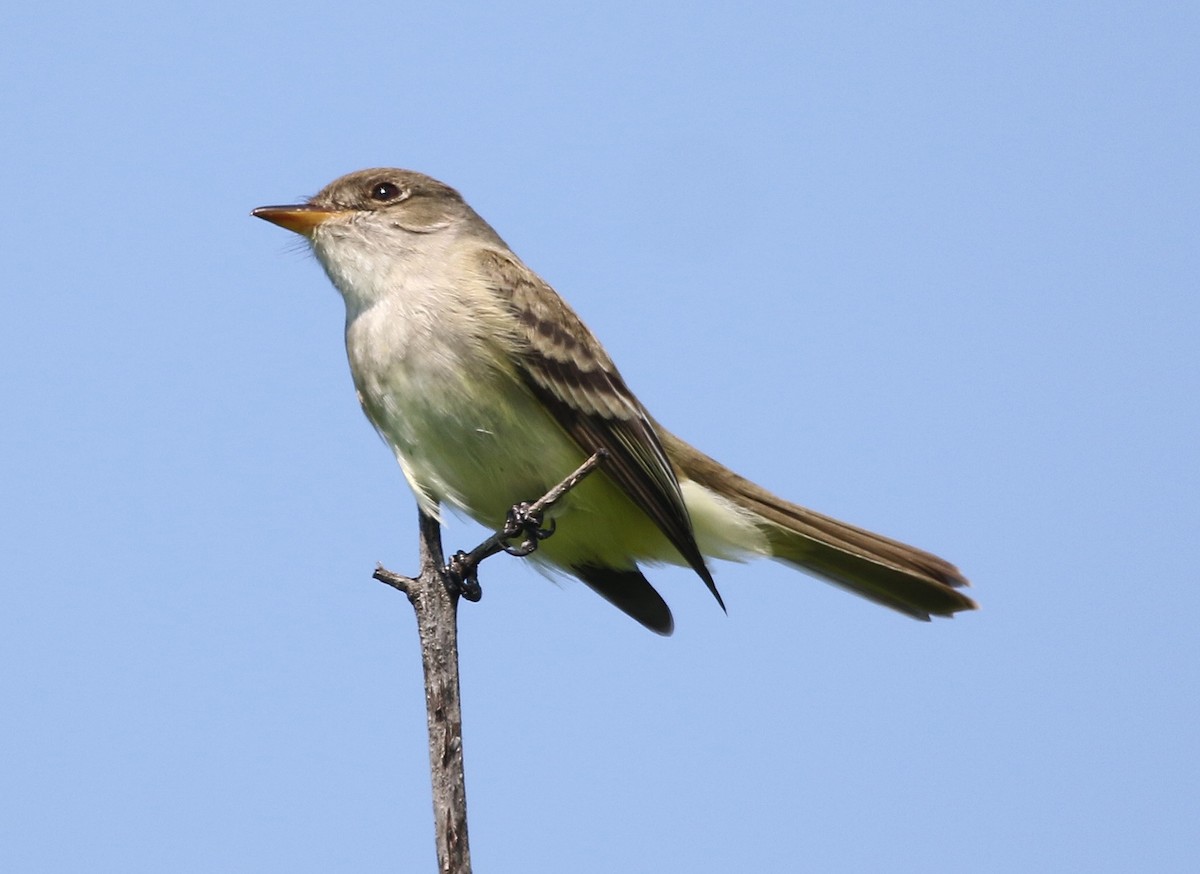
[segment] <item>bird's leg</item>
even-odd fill
[[[599,449],[575,471],[540,499],[532,503],[522,502],[511,507],[502,528],[469,552],[458,551],[450,559],[445,568],[450,588],[471,602],[480,600],[482,593],[478,578],[478,566],[485,559],[502,551],[520,557],[533,553],[541,541],[551,536],[555,530],[555,521],[551,520],[549,527],[543,528],[545,512],[598,466],[607,456],[607,450]],[[509,541],[519,536],[524,537],[518,545],[510,545]]]
[[[458,551],[451,557],[446,567],[446,572],[452,586],[461,595],[469,601],[479,601],[482,593],[478,580],[478,566],[485,559],[502,551],[517,557],[527,556],[536,550],[539,542],[554,534],[555,526],[552,520],[549,528],[542,528],[544,512],[528,502],[522,502],[510,508],[503,527],[470,552]],[[519,536],[524,537],[518,545],[511,545],[509,541]]]

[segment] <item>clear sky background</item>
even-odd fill
[[[718,566],[726,617],[694,576],[673,569],[652,575],[677,614],[675,637],[656,638],[573,581],[557,586],[507,556],[485,565],[483,602],[462,609],[462,669],[472,853],[479,872],[1195,871],[1200,852],[1200,583],[1196,569],[1200,506],[1200,6],[1182,3],[458,4],[218,3],[11,3],[0,13],[4,279],[0,395],[0,870],[18,872],[349,872],[433,870],[424,709],[413,618],[405,599],[369,578],[375,562],[415,570],[415,506],[392,459],[357,409],[343,355],[341,301],[297,241],[248,212],[312,193],[339,174],[375,164],[414,167],[451,183],[581,312],[656,417],[721,460],[788,497],[948,556],[971,577],[981,612],[922,625],[773,564]],[[482,530],[456,523],[446,545],[471,547]]]

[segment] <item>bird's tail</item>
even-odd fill
[[[976,609],[976,603],[957,590],[969,583],[952,564],[932,554],[790,503],[736,474],[669,433],[660,431],[665,446],[681,480],[690,480],[748,512],[766,539],[766,549],[772,557],[796,566],[859,595],[927,622],[932,615],[950,616],[958,611]]]

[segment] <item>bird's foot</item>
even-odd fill
[[[536,550],[540,542],[553,534],[555,529],[553,520],[548,528],[542,528],[544,515],[542,510],[533,509],[533,505],[523,502],[510,508],[503,528],[470,552],[458,551],[450,559],[445,568],[448,587],[452,593],[474,602],[481,600],[482,592],[478,579],[478,566],[484,559],[501,551],[520,557],[529,555]],[[519,537],[523,539],[518,544],[508,542]]]
[[[529,503],[523,502],[510,508],[502,531],[503,539],[507,541],[522,535],[523,539],[518,545],[503,544],[504,551],[512,556],[522,557],[533,553],[538,547],[539,543],[552,535],[555,530],[555,523],[552,519],[548,528],[543,528],[544,515],[542,511],[534,510]]]
[[[482,596],[482,591],[478,578],[478,566],[479,560],[468,553],[459,550],[450,559],[445,569],[448,585],[452,593],[460,595],[467,600],[473,602],[478,602]]]

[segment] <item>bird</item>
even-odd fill
[[[513,505],[539,497],[600,449],[607,453],[602,465],[552,510],[555,531],[531,556],[543,569],[575,577],[654,633],[670,635],[675,627],[671,609],[643,573],[646,567],[664,563],[690,567],[725,609],[707,560],[775,559],[919,621],[977,608],[960,589],[969,583],[953,564],[928,552],[789,502],[732,471],[662,427],[636,397],[601,344],[565,300],[521,260],[457,190],[419,171],[376,167],[343,175],[300,204],[258,207],[251,214],[303,236],[346,305],[345,342],[356,395],[368,419],[395,456],[422,512],[439,519],[443,506],[494,529]]]

